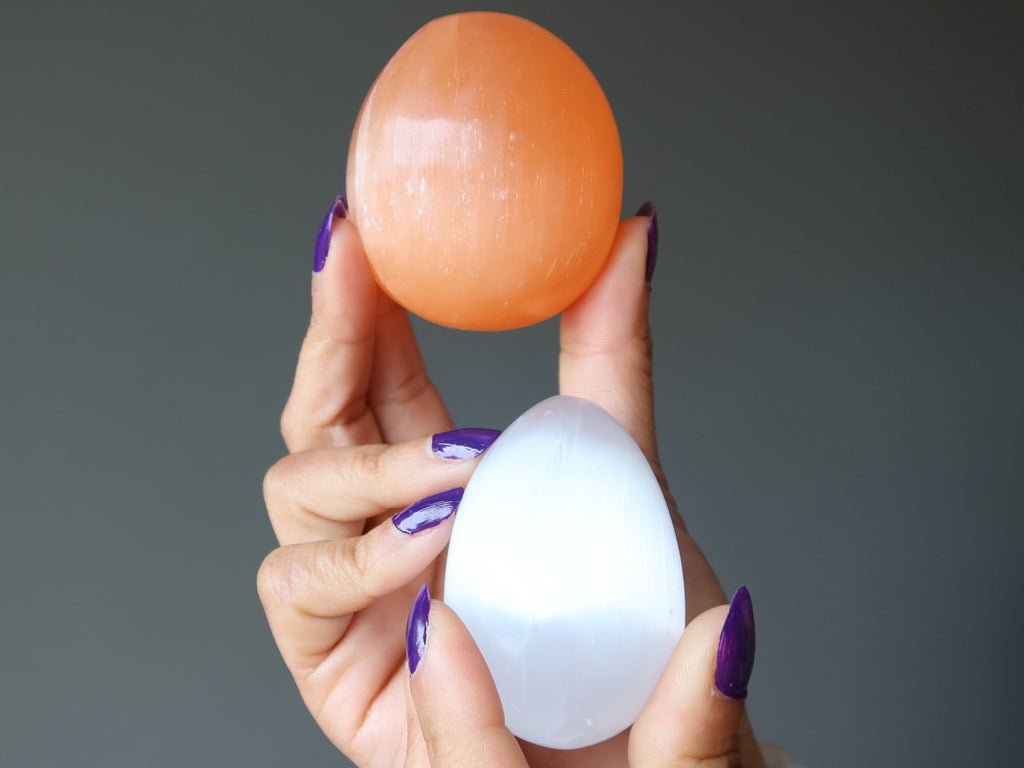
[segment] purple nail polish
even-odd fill
[[[441,458],[455,460],[465,460],[474,458],[484,452],[497,438],[501,434],[500,430],[473,428],[464,428],[435,434],[432,439],[432,453]]]
[[[392,520],[397,529],[409,535],[434,527],[453,514],[462,498],[465,490],[461,487],[457,487],[424,498],[420,500],[393,516]]]
[[[654,204],[649,201],[643,204],[636,214],[638,216],[647,216],[651,219],[647,232],[648,245],[645,276],[646,282],[651,283],[657,259],[658,245],[659,239],[657,213]]]
[[[431,598],[427,584],[423,584],[414,600],[409,614],[406,632],[406,643],[407,657],[410,673],[415,673],[425,650],[430,603]]]
[[[715,677],[715,687],[727,697],[735,699],[745,699],[747,695],[747,685],[751,676],[755,654],[755,626],[751,599],[747,587],[743,586],[734,595],[720,638],[717,654]]]
[[[328,254],[333,223],[336,218],[346,218],[348,210],[347,200],[344,195],[339,195],[335,200],[320,226],[315,245],[314,262],[313,272],[319,273],[324,268]]]

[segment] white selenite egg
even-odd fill
[[[494,677],[510,730],[521,739],[544,746],[570,750],[598,743],[630,727],[648,699],[683,631],[685,617],[683,574],[670,514],[654,473],[634,440],[614,418],[594,403],[576,397],[556,396],[539,403],[521,416],[489,447],[467,486],[455,520],[447,559],[444,599],[469,628]]]

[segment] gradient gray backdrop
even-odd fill
[[[657,201],[663,235],[653,303],[659,426],[666,466],[688,521],[730,590],[749,584],[758,617],[758,653],[749,708],[761,738],[783,742],[807,766],[1008,765],[1019,759],[1022,544],[1024,201],[1022,6],[1018,3],[560,3],[547,1],[478,4],[526,15],[563,37],[595,70],[618,117],[626,160],[625,215],[649,198]],[[274,544],[261,499],[261,475],[284,450],[276,428],[308,315],[308,282],[315,229],[343,180],[348,137],[362,97],[389,56],[422,22],[466,6],[437,2],[185,2],[5,3],[0,14],[0,623],[0,766],[328,766],[343,763],[306,713],[267,631],[255,591],[256,567]],[[556,327],[551,324],[496,336],[417,326],[428,362],[460,425],[500,426],[555,389]]]

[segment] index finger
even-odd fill
[[[282,416],[281,429],[288,449],[293,452],[316,448],[380,442],[381,435],[368,400],[374,348],[378,290],[370,272],[357,230],[348,219],[343,197],[339,197],[325,219],[318,242],[318,256],[312,280],[312,316],[300,353],[292,390]],[[325,260],[321,258],[322,244],[329,242]]]

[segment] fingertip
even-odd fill
[[[467,461],[477,458],[487,450],[501,434],[501,430],[482,428],[461,428],[432,434],[430,445],[431,454],[435,457],[451,461]]]
[[[348,211],[347,201],[344,195],[340,195],[335,198],[321,224],[316,238],[314,250],[313,273],[317,274],[322,271],[328,258],[334,224],[337,219],[346,219]]]
[[[659,239],[659,228],[656,208],[653,202],[647,201],[641,206],[636,215],[648,219],[647,234],[647,247],[645,273],[646,283],[651,284],[657,260]]]
[[[641,279],[646,274],[648,250],[648,232],[653,221],[648,217],[638,214],[619,223],[608,259],[602,271],[577,303],[585,305],[588,296],[601,294],[606,291],[612,291],[616,294],[641,295],[645,280]]]
[[[666,675],[671,675],[673,684],[677,686],[685,686],[687,690],[700,691],[705,695],[714,692],[714,679],[721,634],[729,612],[729,605],[719,605],[704,611],[689,622],[666,668]],[[672,694],[676,699],[679,692],[678,687]]]
[[[435,710],[451,707],[460,717],[479,725],[489,726],[504,723],[504,714],[497,691],[487,665],[470,633],[456,613],[441,600],[432,598],[424,585],[410,609],[410,630],[413,634],[409,656],[416,656],[415,673],[411,676],[414,695],[418,702],[431,701]],[[417,639],[422,625],[422,643]]]
[[[740,745],[739,728],[744,709],[742,701],[722,695],[715,686],[716,659],[721,635],[729,613],[729,606],[722,605],[707,610],[689,623],[650,699],[635,724],[630,739],[630,752],[639,766],[674,764],[687,761],[703,761],[735,755]]]
[[[312,277],[312,322],[322,326],[328,337],[352,335],[355,328],[361,333],[375,324],[377,311],[377,286],[365,254],[357,228],[350,219],[335,216],[326,235],[327,248],[324,252],[318,270],[314,269]],[[319,258],[321,241],[319,236],[315,258]],[[333,216],[330,211],[324,223]]]
[[[436,527],[453,515],[462,499],[464,492],[464,487],[458,486],[425,497],[415,502],[393,516],[392,523],[396,529],[407,536],[411,536]]]
[[[748,692],[747,687],[752,673],[755,655],[756,639],[752,601],[747,586],[741,586],[732,598],[720,635],[716,655],[715,686],[718,691],[729,698],[742,700],[747,698]]]
[[[431,597],[427,583],[423,584],[416,596],[411,606],[406,629],[406,645],[407,659],[410,675],[415,674],[426,648],[427,634],[431,603]]]
[[[649,318],[650,286],[645,282],[649,218],[638,216],[621,221],[609,261],[604,270],[587,292],[563,313],[560,331],[561,344],[559,389],[561,393],[584,397],[597,403],[610,413],[630,432],[652,464],[657,466],[657,449],[654,426],[652,339]]]
[[[430,600],[423,604],[422,589],[413,606],[410,623],[412,638],[410,658],[419,653],[414,672],[409,676],[409,692],[418,717],[419,728],[429,753],[442,765],[484,765],[505,768],[526,768],[518,743],[504,725],[504,714],[497,691],[483,657],[465,626],[454,612],[440,600]],[[422,652],[418,643],[420,618],[425,612],[429,617],[424,623]]]

